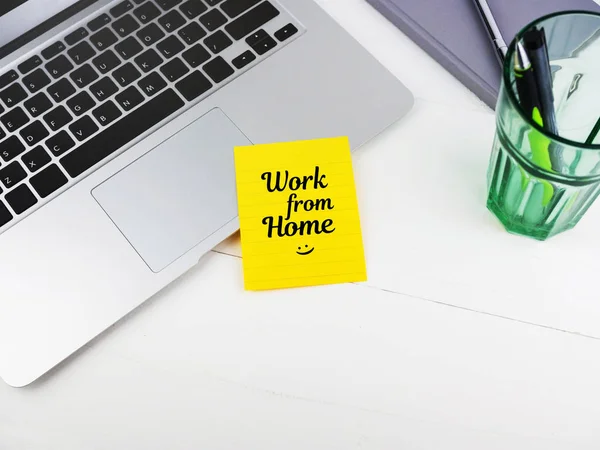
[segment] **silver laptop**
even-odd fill
[[[11,386],[27,386],[192,267],[207,252],[238,229],[233,157],[233,146],[348,135],[354,150],[407,113],[413,103],[409,91],[311,0],[1,0],[0,13],[0,377]]]

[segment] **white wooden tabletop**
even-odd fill
[[[243,292],[239,239],[234,236],[201,261],[197,267],[32,386],[17,390],[0,383],[0,450],[164,449],[291,450],[411,450],[415,449],[508,450],[598,449],[600,445],[600,299],[595,281],[600,256],[600,206],[594,206],[576,229],[543,243],[507,234],[485,207],[485,177],[494,131],[494,113],[363,0],[318,0],[323,7],[415,93],[416,105],[409,115],[356,153],[354,161],[369,275],[367,283],[257,293]]]

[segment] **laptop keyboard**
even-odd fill
[[[250,68],[299,34],[299,25],[273,0],[126,0],[113,3],[55,42],[48,43],[15,67],[0,74],[0,233],[73,184],[84,174],[88,174],[166,119],[184,111]]]

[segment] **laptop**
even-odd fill
[[[312,0],[1,0],[0,5],[0,377],[11,386],[25,386],[41,376],[198,263],[201,257],[238,229],[233,153],[234,146],[348,135],[353,151],[409,112],[414,99],[408,89],[373,58]]]

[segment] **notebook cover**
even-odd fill
[[[495,108],[501,76],[501,70],[488,36],[472,0],[366,0],[427,52],[451,73],[492,108]],[[555,12],[567,10],[584,10],[600,12],[600,6],[592,0],[487,0],[508,45],[514,37],[525,25],[542,16]]]

